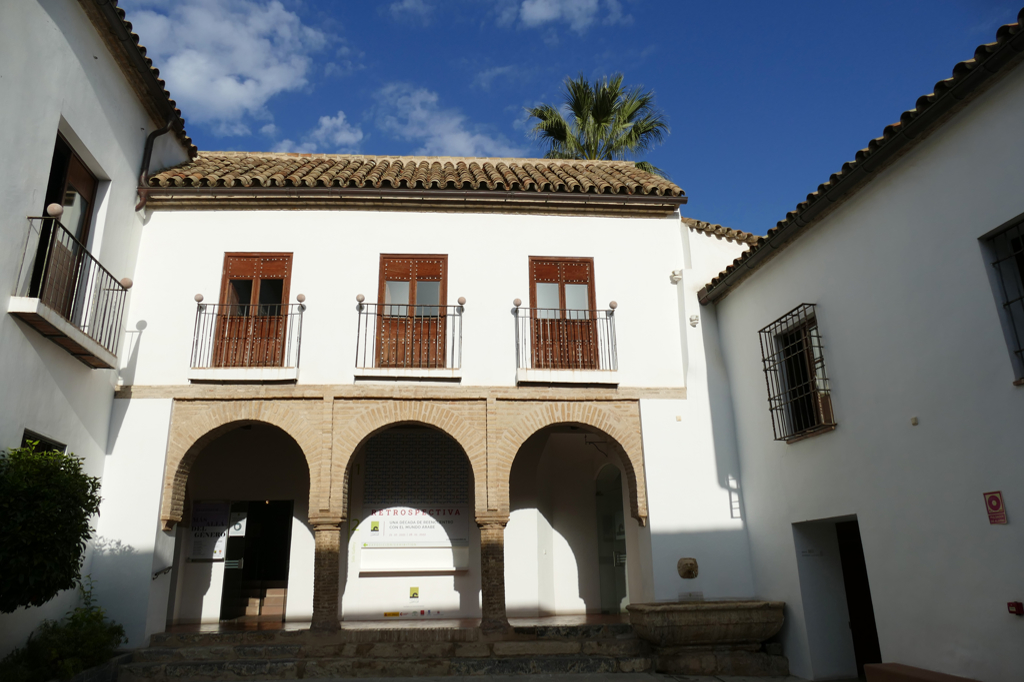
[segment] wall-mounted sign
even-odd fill
[[[228,534],[229,537],[244,537],[246,528],[247,512],[232,512],[230,515],[230,526]]]
[[[414,602],[419,600],[419,587],[412,586],[414,587],[410,587],[410,601]]]
[[[229,526],[230,506],[228,502],[204,502],[196,501],[192,506],[191,529],[192,541],[189,559],[201,561],[222,561],[225,557],[225,549]]]
[[[362,547],[369,548],[468,547],[469,537],[469,522],[473,517],[471,508],[467,506],[451,506],[424,508],[396,507],[385,508],[363,508],[363,522],[359,526],[360,533],[359,542]]]
[[[985,501],[990,524],[1007,524],[1007,517],[1005,508],[1001,494],[1001,491],[985,492],[984,495]]]

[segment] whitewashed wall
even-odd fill
[[[362,293],[368,302],[376,302],[380,253],[448,254],[448,304],[464,295],[462,385],[506,386],[515,384],[515,345],[512,300],[518,297],[529,306],[529,256],[594,257],[596,306],[606,308],[613,299],[619,303],[615,318],[619,363],[618,380],[621,386],[680,386],[683,382],[676,290],[667,277],[682,259],[678,218],[651,219],[350,211],[172,211],[160,209],[149,215],[140,254],[140,264],[128,320],[128,329],[145,328],[133,341],[138,346],[126,355],[122,375],[127,385],[186,384],[196,311],[193,295],[201,292],[209,304],[218,301],[225,252],[293,252],[291,299],[301,293],[307,297],[303,326],[299,384],[348,384],[354,380],[357,326],[356,295]]]
[[[717,304],[723,349],[732,389],[757,594],[788,601],[785,647],[794,674],[811,679],[854,672],[834,665],[843,652],[818,657],[809,647],[808,621],[824,606],[801,595],[792,523],[852,515],[859,521],[883,659],[993,682],[1019,680],[1024,666],[1024,619],[1008,614],[1006,602],[1024,600],[1024,459],[1022,452],[1024,389],[1016,386],[979,237],[1024,212],[1024,68],[1018,68]],[[838,429],[791,445],[773,442],[757,331],[804,301],[816,304]],[[1010,525],[989,525],[982,493],[1002,489]]]
[[[7,313],[9,298],[14,294],[30,228],[27,217],[41,215],[55,140],[59,130],[100,180],[89,248],[116,277],[134,276],[135,254],[142,227],[134,212],[135,192],[145,138],[154,126],[76,0],[0,2],[0,61],[3,65],[0,86],[0,158],[15,169],[0,189],[0,294],[0,448],[19,446],[25,428],[68,444],[71,451],[84,458],[88,474],[102,475],[116,372],[90,369]],[[30,631],[44,618],[60,618],[75,602],[75,594],[68,592],[41,607],[0,616],[0,655],[25,641]],[[185,155],[169,135],[162,137],[154,153],[154,164],[166,165],[184,161]]]

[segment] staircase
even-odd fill
[[[497,638],[485,636],[477,628],[405,628],[347,629],[329,633],[304,630],[253,631],[208,633],[165,633],[152,636],[150,647],[136,651],[130,664],[120,666],[119,682],[178,680],[239,680],[310,679],[330,677],[381,677],[497,674],[642,672],[652,668],[648,645],[636,637],[629,623],[523,626]]]

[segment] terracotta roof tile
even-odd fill
[[[914,109],[903,112],[898,121],[885,127],[880,137],[873,139],[837,172],[833,174],[782,220],[755,244],[741,254],[733,263],[709,282],[701,293],[701,303],[710,302],[709,294],[779,232],[794,225],[801,226],[806,225],[805,214],[809,208],[816,209],[819,201],[835,201],[824,196],[854,173],[862,171],[866,164],[870,166],[877,152],[899,137],[907,127],[921,119],[926,121],[924,130],[917,130],[910,140],[917,141],[924,137],[923,132],[944,123],[945,116],[929,116],[932,105],[950,93],[975,72],[979,72],[982,79],[989,78],[1006,65],[1020,63],[1019,56],[1024,47],[1024,35],[1021,28],[1024,23],[1024,9],[1020,9],[1016,23],[1001,26],[996,33],[996,41],[978,46],[972,59],[954,65],[951,77],[938,82],[932,92],[918,98]],[[958,102],[971,93],[952,93],[952,97]],[[993,65],[989,63],[991,56],[1000,51],[1004,53]],[[869,173],[853,187],[854,192],[869,179]],[[794,241],[790,239],[777,246],[775,252]],[[813,220],[815,209],[807,220]]]
[[[565,194],[577,193],[685,197],[683,190],[665,179],[639,170],[630,162],[529,159],[497,159],[442,157],[380,157],[349,155],[317,155],[229,152],[202,152],[190,162],[153,173],[149,179],[149,186],[154,188],[251,187],[334,187],[425,190],[528,191]]]
[[[748,244],[753,247],[759,244],[765,238],[750,233],[725,227],[717,224],[712,224],[692,218],[682,217],[682,222],[687,225],[690,229],[707,235],[730,240],[735,242]]]

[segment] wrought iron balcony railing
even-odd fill
[[[358,322],[357,329],[356,369],[388,368],[427,369],[460,369],[462,356],[462,321],[465,299],[460,299],[460,305],[447,306],[378,304],[365,303],[361,294],[357,299]]]
[[[223,368],[297,368],[299,364],[302,328],[302,315],[306,308],[305,304],[207,304],[199,302],[197,308],[191,362],[192,369]]]
[[[513,309],[515,324],[517,369],[550,370],[617,370],[617,356],[613,302],[608,310],[580,310],[527,308],[516,305]]]
[[[130,280],[119,280],[98,262],[83,244],[54,217],[37,217],[29,220],[41,220],[40,236],[43,248],[37,250],[28,294],[56,313],[111,354],[116,354]]]

